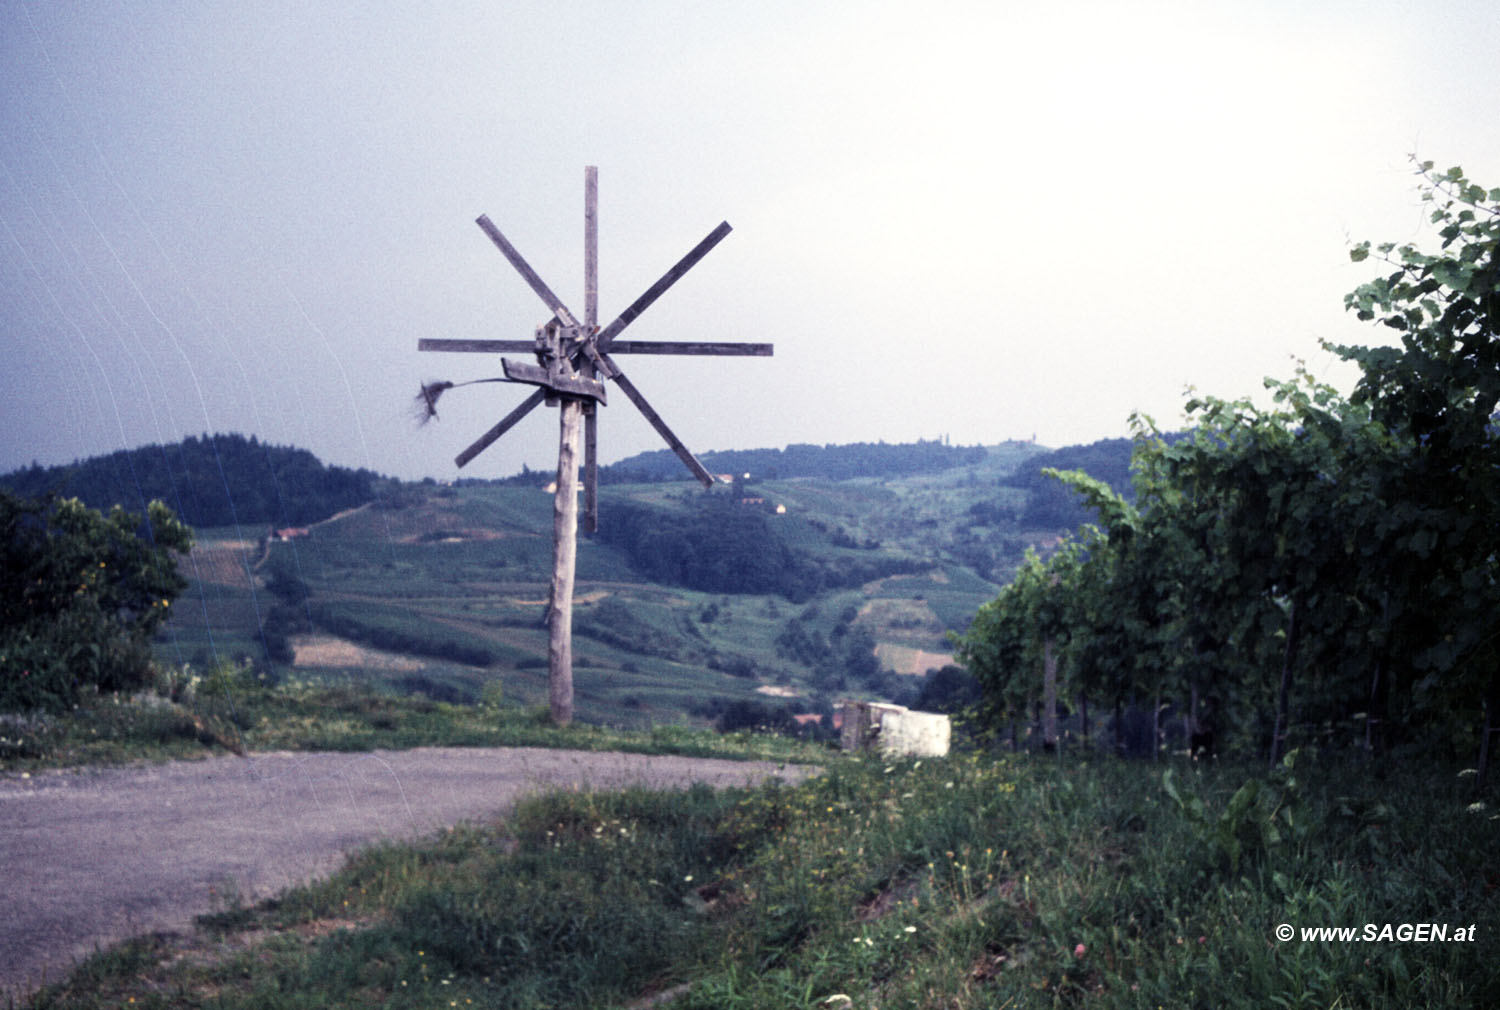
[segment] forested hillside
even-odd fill
[[[836,480],[864,477],[896,477],[938,472],[983,461],[986,451],[982,446],[953,447],[941,441],[920,440],[914,443],[888,444],[883,442],[834,445],[791,444],[785,448],[706,452],[700,458],[710,472],[737,475],[748,473],[759,479],[783,479],[797,477],[814,477]],[[663,449],[637,455],[600,469],[601,480],[616,483],[641,483],[679,479],[685,474],[681,463],[670,450]]]
[[[1018,518],[1023,527],[1041,529],[1073,529],[1097,519],[1095,512],[1069,487],[1045,471],[1080,471],[1105,484],[1128,501],[1134,501],[1132,457],[1133,443],[1131,438],[1101,439],[1091,444],[1068,446],[1037,455],[1027,460],[1001,483],[1005,486],[1018,488],[1027,492],[1027,504]],[[1168,446],[1181,438],[1182,434],[1166,434],[1159,436]]]
[[[178,443],[123,450],[62,466],[43,467],[36,465],[0,477],[0,483],[22,497],[40,498],[50,494],[78,498],[91,507],[106,511],[117,503],[134,512],[144,512],[150,500],[163,500],[183,522],[195,527],[233,526],[242,523],[301,526],[374,499],[377,475],[367,470],[324,465],[308,450],[260,443],[254,435],[217,434],[186,438]]]
[[[598,535],[601,542],[623,549],[633,567],[650,581],[708,592],[774,594],[801,603],[826,590],[850,587],[890,575],[909,573],[925,565],[920,562],[867,549],[828,547],[816,554],[794,546],[784,532],[789,523],[802,523],[806,520],[769,517],[763,510],[746,506],[729,495],[701,495],[692,497],[684,510],[671,510],[634,503],[616,503]]]

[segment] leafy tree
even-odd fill
[[[735,699],[726,704],[717,721],[717,729],[723,733],[747,730],[794,735],[798,726],[791,712],[784,706],[775,706],[753,700]]]
[[[1365,412],[1301,372],[1292,383],[1267,382],[1274,391],[1274,407],[1261,409],[1247,401],[1193,400],[1187,408],[1198,420],[1193,437],[1161,452],[1160,466],[1169,485],[1192,492],[1179,494],[1173,524],[1198,546],[1196,561],[1209,577],[1200,588],[1215,605],[1194,619],[1209,652],[1218,651],[1214,664],[1264,713],[1266,700],[1274,698],[1268,747],[1273,764],[1283,754],[1294,690],[1304,699],[1306,717],[1335,722],[1353,712],[1360,694],[1343,680],[1372,662],[1368,648],[1350,645],[1371,644],[1367,592],[1380,557],[1369,539],[1380,508],[1364,479],[1377,459],[1389,459],[1392,446]],[[1318,678],[1303,686],[1303,676]]]
[[[1460,167],[1437,172],[1431,161],[1417,164],[1423,196],[1441,241],[1436,253],[1388,242],[1374,247],[1373,254],[1393,271],[1361,286],[1346,297],[1346,308],[1400,333],[1399,347],[1337,347],[1338,353],[1360,365],[1363,375],[1352,397],[1408,447],[1403,468],[1385,475],[1387,497],[1400,503],[1385,532],[1395,555],[1389,579],[1396,610],[1390,617],[1395,650],[1421,674],[1414,701],[1429,712],[1449,711],[1461,716],[1482,713],[1481,778],[1500,705],[1500,659],[1494,615],[1500,611],[1500,581],[1495,570],[1500,553],[1500,444],[1495,426],[1500,384],[1500,188],[1487,190],[1469,180]],[[1350,252],[1356,263],[1372,256],[1371,244],[1363,241]]]
[[[913,702],[913,707],[922,711],[958,714],[977,704],[982,697],[979,682],[967,671],[957,665],[949,664],[927,673]]]
[[[57,709],[71,705],[85,685],[113,691],[140,686],[150,679],[149,639],[168,615],[171,602],[186,586],[173,556],[190,550],[193,535],[160,500],[149,503],[145,520],[116,506],[106,516],[74,499],[47,501],[24,499],[0,490],[0,575],[5,591],[0,596],[0,707],[8,710]]]
[[[985,708],[994,720],[1009,718],[1034,695],[1038,643],[1063,643],[1066,674],[1080,693],[1189,697],[1193,716],[1202,690],[1242,717],[1274,763],[1294,736],[1347,745],[1360,712],[1366,753],[1401,740],[1447,750],[1466,749],[1478,728],[1482,783],[1500,699],[1500,574],[1500,332],[1500,192],[1472,185],[1458,168],[1436,174],[1428,162],[1418,168],[1443,243],[1436,254],[1386,243],[1375,253],[1396,269],[1349,294],[1347,307],[1402,333],[1399,347],[1336,347],[1364,373],[1347,399],[1300,370],[1290,382],[1268,381],[1272,406],[1198,396],[1187,404],[1191,431],[1173,440],[1139,429],[1131,460],[1136,501],[1087,474],[1052,472],[1100,518],[1046,563],[1033,556],[999,598],[982,608],[960,650],[984,688]],[[1357,262],[1372,255],[1366,242],[1351,252]]]
[[[1159,487],[1148,480],[1142,481],[1153,507],[1144,513],[1110,486],[1083,473],[1048,471],[1050,476],[1075,491],[1100,522],[1079,532],[1084,552],[1070,586],[1069,642],[1080,697],[1102,700],[1115,709],[1116,748],[1123,748],[1123,706],[1149,697],[1153,708],[1153,740],[1160,740],[1160,696],[1164,690],[1178,686],[1174,678],[1182,664],[1182,639],[1192,555],[1185,553],[1176,523],[1161,521],[1176,512],[1158,497]],[[1138,437],[1136,455],[1143,457],[1141,473],[1146,474],[1153,447],[1143,436]]]
[[[1014,744],[1015,726],[1040,704],[1045,746],[1056,746],[1056,704],[1063,687],[1059,681],[1060,664],[1078,623],[1074,620],[1077,581],[1087,552],[1076,539],[1045,560],[1031,550],[1013,580],[994,601],[982,605],[968,631],[956,642],[956,654],[978,681],[982,692],[981,713],[991,725],[1009,724]]]

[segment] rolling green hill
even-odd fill
[[[163,500],[183,521],[194,527],[268,523],[283,527],[301,525],[373,500],[381,477],[367,470],[325,465],[307,450],[261,443],[257,438],[234,434],[203,435],[167,445],[154,444],[94,457],[63,466],[42,467],[38,463],[0,476],[0,485],[25,498],[39,498],[49,494],[77,498],[91,507],[107,512],[115,503],[134,513],[143,513],[151,499]]]
[[[979,605],[994,596],[1029,546],[1044,546],[1063,531],[1022,526],[1029,492],[1006,483],[1019,466],[1045,450],[1028,443],[966,449],[949,468],[906,476],[751,478],[705,492],[687,481],[607,484],[601,491],[601,531],[580,541],[575,609],[575,686],[579,718],[619,725],[712,721],[735,703],[800,712],[824,712],[840,696],[913,699],[924,674],[949,662],[948,631],[962,631]],[[495,698],[530,706],[546,698],[546,592],[551,568],[551,497],[537,474],[533,481],[411,485],[279,539],[269,529],[202,529],[186,574],[194,581],[157,644],[163,659],[205,665],[222,658],[247,657],[277,676],[350,677],[443,700]]]

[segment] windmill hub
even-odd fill
[[[501,358],[505,380],[540,387],[454,460],[461,468],[539,405],[580,400],[584,409],[585,440],[584,449],[585,525],[591,532],[597,526],[595,440],[598,406],[606,403],[605,381],[614,381],[695,477],[707,488],[714,480],[613,360],[616,354],[727,355],[771,356],[774,347],[761,343],[680,342],[617,340],[622,332],[732,231],[727,222],[722,222],[607,326],[597,326],[597,237],[594,228],[593,169],[586,171],[585,287],[587,306],[582,324],[486,215],[476,219],[479,226],[552,313],[550,320],[536,330],[533,341],[422,339],[417,346],[420,351],[533,352],[536,364]]]

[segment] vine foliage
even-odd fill
[[[1358,748],[1372,754],[1400,745],[1453,756],[1478,754],[1481,785],[1500,704],[1500,577],[1500,427],[1500,189],[1484,189],[1457,168],[1437,172],[1427,161],[1416,165],[1420,192],[1440,241],[1435,252],[1409,245],[1358,243],[1350,258],[1382,263],[1389,269],[1346,296],[1347,309],[1400,334],[1390,345],[1326,347],[1359,367],[1362,376],[1347,397],[1299,368],[1291,380],[1267,380],[1271,404],[1189,395],[1187,435],[1167,440],[1146,417],[1132,418],[1134,502],[1080,473],[1055,473],[1098,517],[1049,558],[1032,556],[1012,584],[981,610],[958,650],[985,688],[985,711],[995,725],[1025,710],[1041,692],[1040,654],[1048,641],[1059,653],[1065,696],[1114,703],[1176,701],[1198,733],[1201,723],[1278,764],[1289,748],[1304,744]]]

